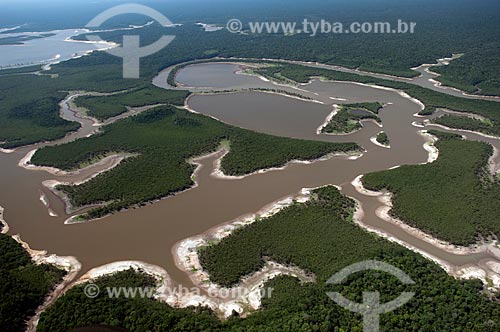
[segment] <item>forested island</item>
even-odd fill
[[[378,112],[384,106],[380,103],[358,103],[354,104],[346,104],[340,105],[338,111],[322,129],[322,133],[335,134],[349,134],[362,128],[361,120],[367,120],[371,119],[380,124],[381,120],[378,116]]]
[[[390,146],[390,141],[387,134],[384,132],[380,132],[376,137],[376,141],[380,144],[386,146]]]

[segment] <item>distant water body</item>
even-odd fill
[[[72,29],[37,32],[15,32],[15,28],[0,28],[0,44],[2,43],[2,39],[16,39],[20,44],[0,45],[0,65],[0,69],[6,69],[23,67],[37,65],[49,64],[64,61],[83,56],[97,50],[104,50],[114,47],[116,44],[109,42],[95,42],[74,40],[71,38],[90,32],[86,29]]]

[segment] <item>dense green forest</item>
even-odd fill
[[[222,283],[232,284],[245,274],[259,268],[265,257],[296,265],[316,274],[317,282],[302,284],[292,277],[278,277],[264,286],[273,288],[272,296],[263,298],[263,308],[243,319],[235,316],[221,323],[207,310],[200,308],[174,309],[163,303],[146,299],[110,299],[104,291],[95,299],[88,299],[83,292],[84,285],[73,288],[42,315],[38,332],[66,332],[68,328],[97,324],[105,324],[122,327],[134,332],[152,331],[157,332],[173,331],[256,332],[288,331],[292,332],[362,331],[362,317],[336,305],[325,293],[336,290],[356,302],[362,302],[363,291],[380,291],[382,302],[386,302],[400,295],[402,291],[412,291],[417,294],[407,305],[381,316],[381,331],[401,331],[416,332],[425,331],[492,332],[500,329],[500,305],[481,293],[482,286],[479,280],[460,281],[453,278],[435,264],[412,252],[366,232],[351,222],[354,202],[340,194],[336,188],[326,187],[316,190],[312,201],[291,206],[276,215],[239,230],[221,242],[202,251],[204,266]],[[415,285],[407,286],[388,274],[373,271],[354,274],[341,285],[325,285],[325,280],[345,266],[366,259],[374,259],[391,264],[403,270],[415,281]],[[107,287],[152,286],[151,278],[129,271],[111,276],[98,279],[97,284],[102,291]]]
[[[148,85],[148,86],[136,89],[131,91],[110,96],[85,96],[77,98],[74,103],[89,110],[87,114],[100,120],[104,120],[121,114],[127,111],[127,107],[140,107],[150,105],[163,104],[167,104],[182,106],[189,92],[180,90],[167,90]]]
[[[166,33],[178,35],[173,44],[158,57],[167,62],[175,57],[186,43],[190,43],[193,53],[203,51],[198,55],[243,56],[292,59],[322,62],[375,71],[408,76],[416,74],[410,68],[456,53],[464,53],[463,57],[446,67],[439,68],[450,82],[472,89],[478,87],[484,92],[499,92],[498,71],[499,66],[498,31],[500,4],[494,0],[444,0],[437,2],[425,0],[403,1],[387,0],[369,1],[365,0],[353,1],[323,0],[295,1],[292,7],[288,0],[259,0],[234,3],[228,0],[217,0],[216,3],[187,1],[175,4],[167,1],[155,1],[147,4],[159,10],[173,21],[184,25]],[[353,22],[389,22],[396,25],[398,18],[408,22],[417,22],[415,34],[318,34],[312,38],[309,34],[298,34],[287,36],[280,34],[230,34],[224,30],[208,33],[194,23],[201,21],[225,26],[227,21],[238,17],[244,24],[244,29],[248,28],[248,22],[261,21],[291,21],[301,23],[305,17],[314,23],[323,19],[330,22],[341,22],[347,25]],[[12,8],[5,8],[0,14],[3,23],[19,20],[11,25],[30,24],[20,29],[26,31],[39,31],[30,29],[61,29],[61,25],[69,28],[82,27],[110,4],[105,3],[73,8],[78,3],[62,1],[57,8],[38,5],[22,8],[22,14],[12,12]],[[113,23],[119,26],[142,23],[126,17]],[[152,30],[161,30],[150,25],[143,34],[153,34]],[[111,31],[103,36],[114,35]],[[66,13],[77,13],[80,15],[70,15]]]
[[[191,113],[173,106],[161,106],[105,127],[101,134],[59,146],[41,148],[33,157],[32,162],[38,165],[51,166],[68,170],[76,168],[80,165],[110,152],[127,152],[139,155],[122,162],[119,166],[79,186],[61,186],[62,190],[69,194],[72,203],[77,206],[103,202],[113,202],[108,205],[90,212],[88,217],[97,217],[135,204],[154,200],[193,186],[192,176],[195,167],[186,161],[192,157],[215,151],[220,145],[222,141],[229,140],[230,152],[222,161],[222,170],[229,175],[242,175],[266,168],[281,166],[294,159],[312,160],[333,152],[356,152],[359,148],[355,143],[342,143],[338,144],[292,139],[267,135],[229,126],[205,116]]]
[[[20,332],[26,329],[25,322],[31,317],[38,306],[42,304],[49,291],[60,281],[65,272],[49,265],[37,265],[32,262],[30,257],[20,244],[18,243],[8,235],[0,234],[0,288],[1,293],[0,314],[0,330],[3,332]]]
[[[498,69],[500,65],[498,61],[498,46],[493,46],[496,42],[491,40],[485,48],[477,48],[468,52],[465,56],[453,61],[451,65],[434,68],[431,70],[442,75],[436,79],[446,85],[451,86],[470,93],[478,93],[488,95],[500,95],[500,81],[498,75]]]
[[[500,136],[500,128],[495,124],[487,120],[485,121],[465,116],[461,116],[445,114],[431,121],[437,124],[443,125],[450,128],[458,129],[462,129],[480,132],[497,136]]]
[[[355,207],[354,201],[344,196],[334,187],[324,187],[314,191],[314,199],[307,203],[297,203],[283,210],[274,216],[260,220],[248,226],[239,229],[216,245],[200,250],[200,262],[205,270],[209,273],[212,281],[224,286],[231,286],[237,283],[242,277],[257,271],[263,267],[266,259],[285,264],[293,264],[309,272],[315,273],[319,282],[325,282],[336,271],[351,264],[377,255],[387,242],[381,239],[376,240],[371,236],[359,229],[354,223],[348,222],[351,217]],[[331,255],[336,252],[343,255]],[[356,241],[348,241],[354,237]],[[359,233],[360,237],[352,236]]]
[[[368,174],[363,179],[364,185],[371,190],[386,190],[394,193],[392,214],[405,222],[446,241],[461,245],[470,245],[490,235],[500,235],[500,186],[498,180],[494,179],[488,168],[488,161],[493,151],[492,147],[485,143],[462,140],[459,136],[451,134],[443,134],[433,131],[432,133],[440,138],[436,145],[440,153],[438,160],[434,163],[423,165],[405,166],[395,169]]]
[[[19,75],[0,76],[0,142],[7,142],[0,145],[1,147],[8,148],[34,143],[45,140],[52,140],[62,137],[68,133],[79,128],[79,124],[62,120],[59,115],[59,102],[63,100],[67,94],[63,91],[78,90],[83,90],[107,92],[123,90],[135,86],[139,82],[121,79],[120,65],[101,64],[95,63],[92,67],[70,68],[68,63],[62,63],[50,73],[59,75],[54,78],[49,76]],[[94,57],[86,57],[85,61],[90,61]]]
[[[364,102],[362,103],[358,103],[344,104],[343,106],[350,108],[351,110],[355,110],[360,109],[369,111],[375,114],[379,114],[379,111],[383,108],[383,104],[379,102]]]
[[[362,128],[361,120],[365,120],[372,119],[379,123],[382,122],[381,121],[377,114],[383,106],[379,103],[357,103],[355,104],[348,104],[340,105],[338,113],[336,114],[322,130],[323,133],[340,134],[350,133]]]
[[[376,140],[377,142],[383,145],[388,146],[390,145],[390,141],[387,134],[385,132],[381,132],[377,135]]]
[[[366,76],[330,70],[297,65],[284,64],[274,65],[254,70],[260,74],[278,80],[285,78],[301,83],[308,83],[311,77],[322,77],[328,80],[347,81],[378,85],[401,90],[406,92],[411,96],[421,101],[426,107],[422,114],[430,115],[438,108],[444,108],[456,111],[479,114],[487,119],[491,125],[487,126],[483,126],[477,129],[489,134],[500,135],[500,103],[492,101],[469,99],[451,96],[414,85],[406,83],[393,81]],[[472,121],[464,116],[461,122],[465,125],[460,129],[467,129]]]

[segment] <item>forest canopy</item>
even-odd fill
[[[244,175],[263,169],[282,166],[292,160],[313,160],[332,153],[350,153],[359,151],[359,145],[352,143],[333,143],[293,139],[262,134],[227,125],[206,116],[195,114],[173,106],[161,106],[107,126],[101,134],[62,145],[42,148],[32,158],[33,164],[61,168],[66,170],[78,168],[82,164],[97,160],[104,155],[119,152],[131,153],[137,156],[127,159],[115,168],[92,179],[78,186],[63,186],[59,188],[68,194],[73,204],[77,206],[106,202],[113,202],[88,213],[89,218],[98,217],[137,204],[158,199],[188,188],[194,184],[192,176],[195,166],[187,162],[191,158],[212,152],[220,148],[221,142],[228,141],[230,152],[222,159],[221,166],[226,175]]]
[[[391,214],[407,223],[446,241],[461,245],[471,245],[491,235],[500,236],[500,183],[491,173],[488,167],[488,161],[493,152],[492,147],[485,143],[462,140],[460,136],[440,133],[433,131],[440,139],[436,145],[440,153],[438,160],[432,163],[424,165],[403,166],[396,169],[367,174],[363,179],[364,186],[371,190],[386,190],[394,194]]]

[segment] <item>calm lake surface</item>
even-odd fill
[[[32,32],[6,33],[0,34],[0,44],[3,38],[15,38],[23,36],[33,37],[47,34],[51,34],[51,36],[28,40],[19,45],[0,45],[0,69],[20,67],[64,61],[81,56],[96,50],[101,50],[109,48],[112,44],[104,43],[94,43],[83,41],[69,41],[70,38],[87,32],[87,30],[81,29],[68,29],[66,30],[60,30],[41,32]]]
[[[92,170],[79,176],[55,176],[43,171],[29,171],[18,166],[19,160],[35,147],[23,147],[10,154],[0,153],[0,205],[5,208],[5,219],[10,227],[10,234],[17,234],[33,248],[62,256],[75,256],[82,264],[81,275],[93,268],[117,261],[137,260],[160,266],[170,274],[174,282],[189,286],[191,282],[186,274],[176,268],[171,250],[177,242],[204,232],[216,226],[257,211],[273,202],[297,193],[303,188],[333,184],[341,186],[344,193],[360,201],[365,211],[365,222],[456,266],[492,259],[488,254],[460,255],[450,254],[377,217],[375,211],[380,205],[377,199],[358,194],[350,183],[359,175],[404,164],[419,164],[427,161],[428,153],[423,149],[424,139],[412,122],[421,120],[412,116],[420,110],[418,105],[395,92],[351,83],[326,82],[316,81],[300,87],[304,94],[324,104],[260,92],[246,92],[215,95],[195,95],[189,99],[189,106],[198,112],[215,117],[227,123],[261,132],[290,137],[336,142],[355,141],[367,150],[361,159],[353,160],[346,157],[338,157],[310,164],[293,164],[285,169],[252,175],[240,180],[217,179],[211,175],[217,155],[204,159],[198,177],[198,187],[139,209],[123,211],[98,221],[81,224],[65,225],[66,216],[63,203],[41,184],[46,180],[74,181],[88,176]],[[365,122],[363,130],[347,136],[316,135],[316,130],[323,123],[337,101],[330,98],[342,98],[344,103],[380,101],[388,105],[379,113],[384,125],[383,129],[371,122]],[[181,72],[178,78],[181,83],[194,87],[205,87],[215,80],[220,88],[258,84],[265,87],[271,85],[254,77],[235,75],[238,66],[233,64],[206,64],[188,67]],[[387,133],[391,141],[391,149],[380,148],[369,141],[382,129]],[[94,129],[87,122],[82,131],[62,140],[66,141],[87,135]],[[51,217],[40,199],[41,193],[45,194],[51,208],[59,217]],[[467,133],[467,138],[487,141],[500,148],[499,141]],[[67,118],[72,117],[68,109],[62,109]]]

